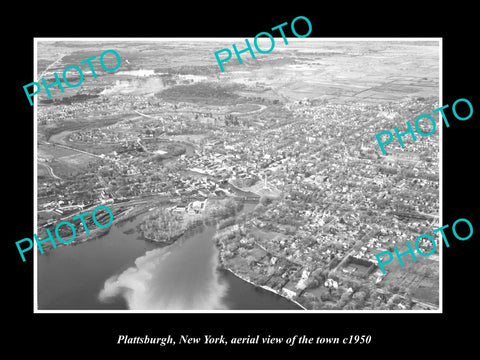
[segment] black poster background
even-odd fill
[[[478,160],[477,133],[480,110],[478,98],[477,41],[474,30],[478,23],[473,17],[474,10],[466,5],[449,4],[449,9],[435,8],[420,10],[417,5],[385,3],[380,8],[358,3],[353,7],[343,2],[335,10],[319,2],[299,5],[264,4],[263,10],[245,3],[197,4],[193,7],[186,3],[179,4],[179,9],[160,3],[111,4],[102,9],[93,3],[62,6],[40,5],[11,12],[12,22],[2,22],[3,41],[7,43],[2,54],[4,127],[2,143],[3,175],[3,228],[2,251],[6,283],[2,286],[3,308],[3,343],[17,355],[27,354],[57,358],[82,354],[95,357],[99,355],[140,355],[147,352],[158,358],[172,358],[183,351],[233,354],[267,352],[288,356],[308,352],[315,357],[349,354],[388,357],[397,354],[416,357],[420,354],[430,354],[450,348],[463,354],[475,345],[476,280],[479,234],[478,215],[474,208],[479,191],[476,187]],[[466,242],[452,240],[450,248],[444,248],[443,279],[443,314],[149,314],[33,314],[33,258],[30,254],[22,264],[14,242],[33,235],[33,109],[26,100],[22,86],[33,81],[33,37],[240,37],[252,39],[256,34],[301,15],[308,17],[313,25],[312,37],[443,37],[443,104],[451,104],[459,98],[468,98],[473,105],[474,115],[467,121],[451,121],[451,127],[443,130],[443,224],[451,224],[458,218],[467,218],[474,224],[474,235]],[[167,347],[138,345],[121,346],[115,344],[119,333],[135,336],[221,335],[231,336],[268,335],[286,337],[296,335],[339,337],[359,334],[371,335],[373,340],[370,345],[236,346],[195,345]]]

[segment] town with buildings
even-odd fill
[[[92,89],[81,90],[97,95],[81,101],[44,102],[38,106],[38,174],[37,183],[38,227],[46,227],[65,217],[104,203],[119,213],[130,207],[148,207],[157,202],[167,203],[166,210],[157,215],[162,218],[143,225],[145,236],[156,241],[172,242],[193,224],[189,218],[209,218],[212,204],[228,200],[241,209],[244,203],[254,204],[250,210],[237,217],[234,210],[215,214],[218,230],[214,237],[222,266],[243,279],[286,297],[311,310],[426,310],[438,308],[439,274],[438,256],[434,255],[404,268],[399,267],[384,275],[377,266],[375,255],[430,231],[439,225],[439,133],[414,142],[404,137],[405,147],[392,143],[383,157],[375,139],[375,134],[394,125],[400,128],[407,121],[438,107],[438,96],[405,96],[397,101],[374,101],[339,102],[310,97],[294,100],[272,93],[271,86],[257,82],[253,86],[233,82],[227,86],[217,80],[176,81],[173,75],[166,89],[153,94],[127,94],[111,92],[108,96]],[[185,95],[176,98],[177,86]],[[420,245],[428,249],[429,243]]]

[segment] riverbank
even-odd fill
[[[199,229],[205,226],[205,222],[201,222],[190,227],[186,228],[180,233],[170,237],[170,239],[166,240],[159,240],[150,238],[146,236],[144,232],[141,228],[141,224],[137,225],[136,229],[139,234],[139,238],[143,240],[163,245],[170,245],[177,241],[178,240],[183,236],[187,237]]]
[[[295,304],[301,308],[303,310],[309,310],[306,308],[298,302],[292,299],[278,291],[270,287],[262,285],[257,284],[253,282],[249,279],[237,273],[232,269],[227,266],[223,263],[222,262],[220,254],[219,255],[219,267],[224,270],[228,271],[236,277],[256,287],[258,287],[268,291],[277,295]]]
[[[55,248],[67,246],[74,246],[79,245],[88,241],[94,240],[108,234],[111,228],[111,227],[119,221],[114,219],[108,228],[95,227],[91,224],[87,226],[89,231],[88,235],[85,231],[80,232],[78,228],[83,229],[83,226],[79,226],[76,231],[74,240],[72,242],[66,243],[56,240],[55,242],[55,237],[53,237],[56,246],[53,246],[52,242],[46,242],[41,245],[43,251],[47,252]],[[38,230],[43,230],[42,232],[46,233],[47,227],[53,236],[55,227],[46,226],[38,228],[36,233],[39,239],[42,239],[42,236],[37,233],[41,232]],[[120,211],[120,218],[126,214],[130,209]],[[60,220],[65,220],[71,217],[65,217],[67,218],[60,219],[57,224],[60,223]],[[37,247],[38,252],[41,253],[39,248]]]
[[[108,228],[102,228],[95,226],[91,223],[87,224],[89,231],[88,235],[83,229],[83,225],[77,224],[75,240],[69,243],[64,243],[59,241],[55,241],[55,248],[80,245],[80,244],[97,239],[109,233],[110,229],[114,226],[118,226],[140,215],[149,211],[151,206],[146,203],[136,203],[132,204],[126,203],[119,203],[111,204],[109,207],[114,214],[112,222]],[[41,245],[44,252],[48,252],[54,248],[51,242],[46,242]],[[56,224],[63,220],[70,220],[74,215],[66,216],[57,220]],[[45,227],[39,227],[37,233],[39,239],[43,238],[38,233],[42,229],[43,229],[42,233],[46,233]],[[48,227],[53,235],[55,227],[48,226]],[[92,206],[83,210],[89,210],[95,208]]]
[[[152,204],[141,203],[131,207],[122,206],[121,217],[119,209],[115,219],[122,220],[120,225],[109,227],[110,231],[98,241],[87,241],[76,249],[66,245],[62,251],[53,251],[47,256],[38,256],[38,277],[39,281],[38,308],[44,310],[128,310],[130,306],[123,295],[126,288],[146,308],[159,310],[168,309],[172,300],[180,308],[195,310],[205,309],[260,310],[302,310],[302,307],[267,287],[258,286],[252,282],[235,273],[235,267],[222,269],[217,262],[218,251],[212,239],[217,230],[213,220],[205,224],[205,228],[197,228],[179,239],[180,243],[163,250],[161,244],[142,240],[136,226],[143,221],[145,213],[153,210]],[[101,302],[98,297],[99,293],[106,285],[111,291],[111,299],[107,302]],[[246,204],[246,209],[240,211],[237,215],[254,208],[254,204]],[[107,281],[116,275],[120,283]],[[193,299],[191,303],[185,303],[189,299]],[[168,252],[168,257],[161,256]]]

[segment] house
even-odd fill
[[[178,205],[172,209],[173,212],[182,213],[186,212],[187,211],[187,207],[184,205]]]
[[[334,280],[329,278],[329,279],[326,280],[324,284],[325,287],[329,287],[329,288],[333,287],[334,288],[338,288],[338,284],[337,281]]]
[[[304,269],[302,273],[301,279],[300,279],[296,285],[296,288],[300,290],[304,290],[305,289],[307,285],[307,281],[310,274],[310,273],[308,270]]]

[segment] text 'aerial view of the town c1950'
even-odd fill
[[[403,268],[395,258],[382,273],[375,255],[383,251],[407,251],[406,243],[439,226],[439,133],[413,141],[411,136],[403,136],[404,148],[393,141],[382,154],[374,134],[396,127],[406,130],[405,122],[439,107],[440,40],[418,39],[351,39],[291,38],[286,46],[279,38],[270,54],[242,54],[243,65],[233,55],[221,71],[213,53],[219,49],[245,46],[245,39],[210,38],[108,39],[36,39],[37,80],[43,77],[48,85],[70,64],[82,68],[84,80],[79,87],[52,86],[50,99],[44,90],[36,96],[37,156],[37,232],[39,239],[47,238],[45,229],[67,220],[76,226],[76,241],[53,248],[44,242],[45,253],[36,252],[36,310],[169,311],[438,311],[440,270],[438,250],[429,257],[403,256]],[[114,221],[107,229],[93,226],[91,217],[84,217],[90,231],[87,235],[78,215],[102,205],[112,209]],[[98,56],[107,49],[114,49],[121,57],[120,67],[111,73],[101,68]],[[104,57],[105,66],[113,68],[117,60],[110,54]],[[68,240],[73,233],[69,227],[60,227],[60,235]],[[92,62],[97,78],[83,60],[97,55]],[[70,83],[76,83],[74,70],[68,74]],[[433,244],[420,244],[426,254]]]

